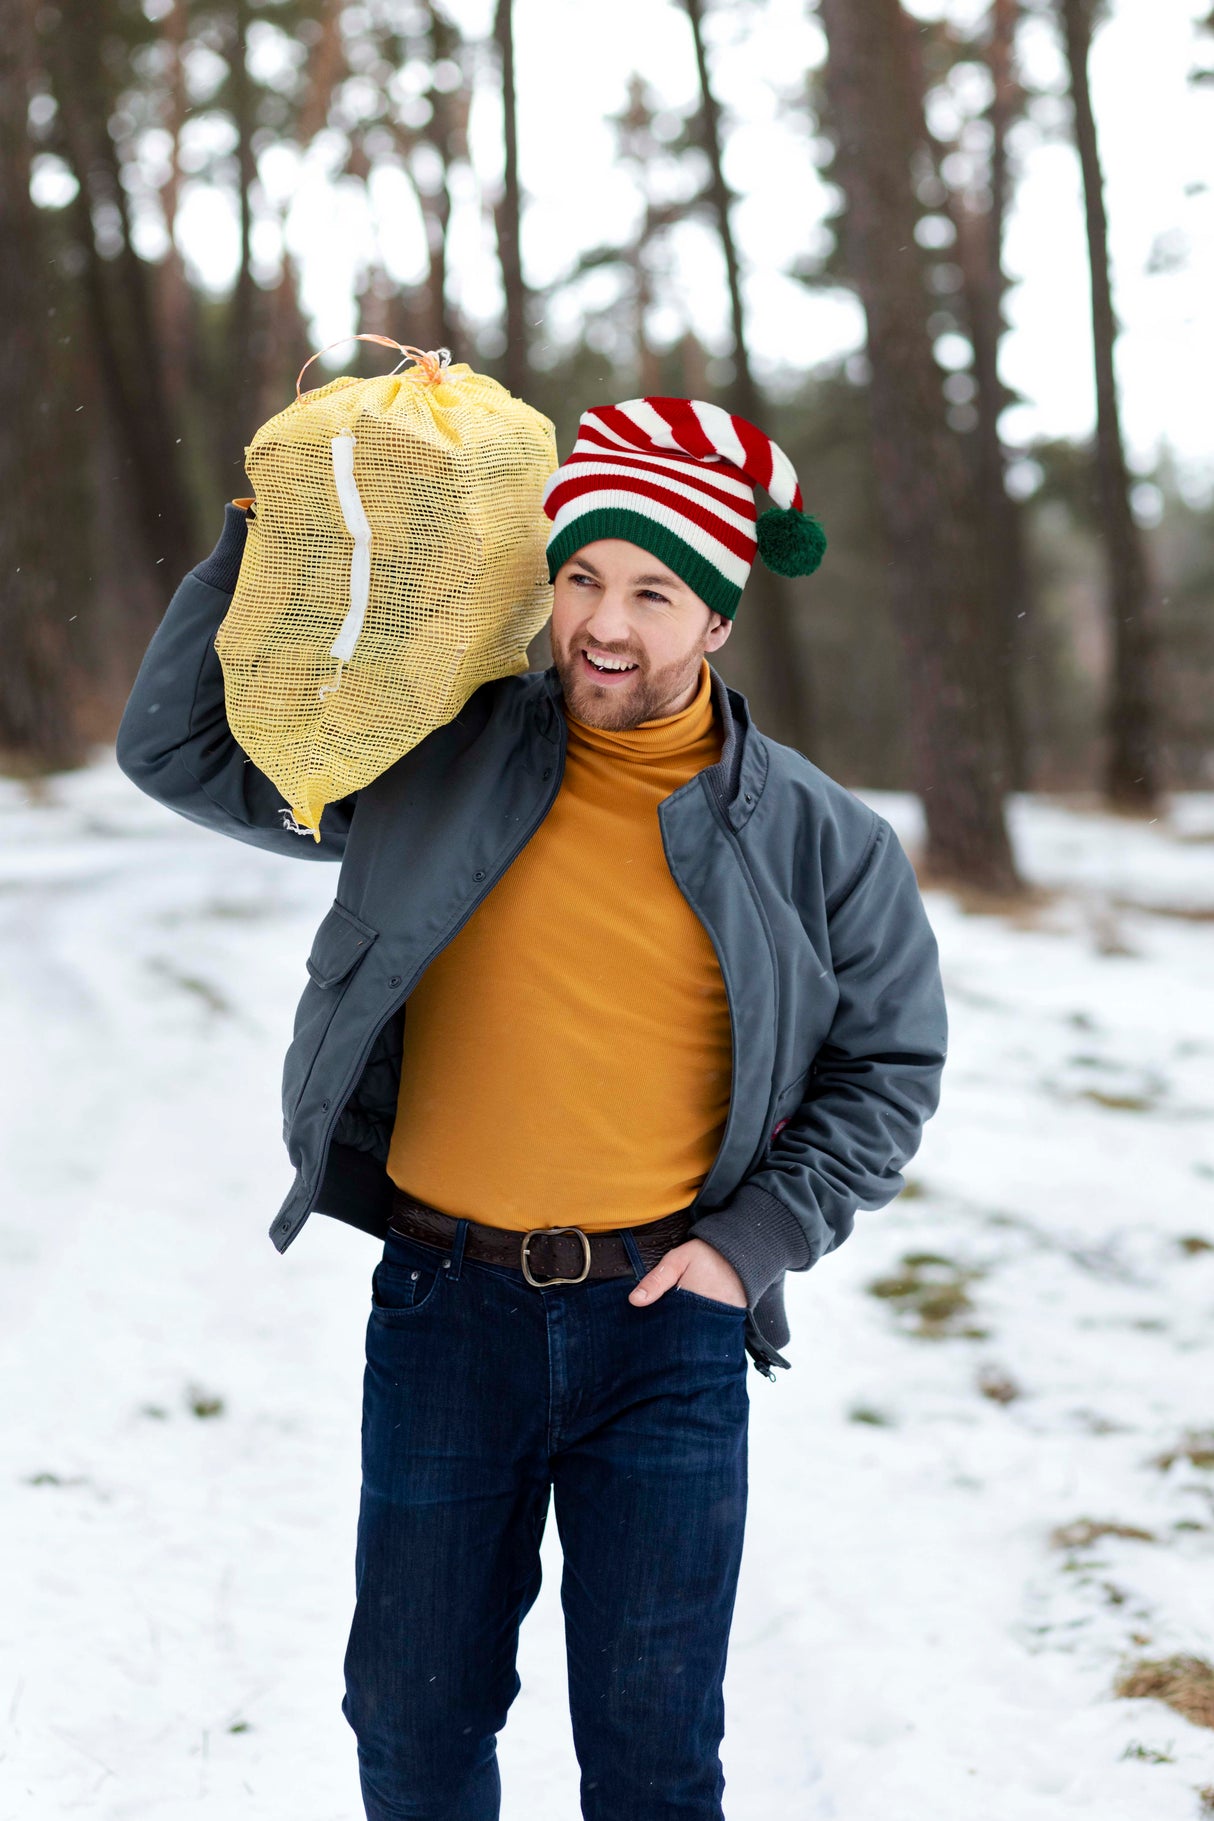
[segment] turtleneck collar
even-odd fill
[[[571,740],[624,762],[646,762],[691,748],[704,739],[713,727],[712,675],[707,660],[703,658],[697,691],[689,704],[675,714],[643,722],[633,728],[618,730],[600,728],[581,721],[565,706]]]

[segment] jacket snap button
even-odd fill
[[[474,872],[474,880],[479,881],[485,877],[485,872],[483,868]]]
[[[398,986],[401,982],[401,976],[397,975],[394,975],[389,978],[388,984],[393,987]]]
[[[417,1281],[420,1274],[418,1270],[413,1270],[411,1273],[411,1281]]]
[[[321,1101],[321,1110],[327,1110],[330,1104],[329,1100],[326,1099]]]
[[[547,780],[552,774],[552,767],[545,767],[542,772],[542,779]]]
[[[753,795],[747,792],[744,797],[745,803],[749,804],[753,803]]]

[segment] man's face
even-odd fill
[[[624,730],[678,711],[690,702],[698,685],[702,657],[724,644],[733,623],[711,610],[690,588],[647,551],[624,540],[606,539],[587,544],[561,567],[555,581],[550,641],[567,708],[584,723],[610,730]]]

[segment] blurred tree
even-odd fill
[[[419,288],[403,291],[387,277],[387,247],[367,284],[367,304],[376,316],[364,312],[363,323],[426,347],[448,346],[459,360],[471,351],[472,332],[462,321],[453,299],[448,251],[454,183],[469,161],[468,126],[472,100],[472,50],[448,10],[433,1],[404,7],[396,0],[374,0],[373,4],[346,11],[346,55],[355,60],[354,78],[339,96],[332,122],[348,139],[345,173],[367,186],[378,169],[397,168],[406,174],[420,211],[426,246],[426,269]],[[397,224],[391,219],[379,229],[386,242],[394,238]]]
[[[804,596],[804,584],[795,586],[774,575],[756,560],[729,645],[721,654],[721,669],[737,675],[752,695],[756,716],[774,737],[807,750],[813,741],[809,684],[792,618]],[[764,405],[754,378],[747,339],[740,263],[732,220],[733,196],[724,173],[724,132],[721,109],[711,80],[704,34],[705,0],[683,0],[691,30],[699,84],[698,139],[708,164],[707,198],[724,258],[729,304],[733,377],[728,390],[728,408],[737,415],[761,425]]]
[[[1155,630],[1145,545],[1131,505],[1129,476],[1122,437],[1114,358],[1117,327],[1112,304],[1107,225],[1099,150],[1088,76],[1088,63],[1095,13],[1094,0],[1059,0],[1074,113],[1075,140],[1082,170],[1090,270],[1093,340],[1097,401],[1097,466],[1112,643],[1112,664],[1107,719],[1106,791],[1111,804],[1125,811],[1148,812],[1157,806],[1159,787],[1158,727],[1155,700]]]
[[[1024,110],[1025,96],[1015,72],[1015,40],[1020,0],[995,0],[976,34],[945,20],[907,33],[910,55],[927,36],[932,52],[922,85],[924,104],[930,108],[935,83],[958,77],[951,97],[959,123],[954,137],[930,130],[926,141],[933,160],[933,174],[918,186],[921,201],[934,177],[943,214],[953,233],[952,246],[941,250],[956,260],[961,282],[951,325],[939,294],[935,313],[945,334],[950,326],[970,341],[971,370],[955,369],[943,381],[951,425],[971,447],[982,526],[980,546],[991,647],[990,695],[1003,740],[1008,785],[1025,789],[1030,772],[1019,690],[1029,607],[1021,509],[1006,487],[1007,458],[999,432],[1000,415],[1015,397],[998,376],[999,347],[1007,326],[1004,304],[1009,282],[1003,268],[1003,246],[1009,202],[1008,132]],[[971,116],[961,104],[961,91],[973,87],[980,71],[989,79],[990,100]],[[920,218],[919,241],[933,238],[928,218]],[[938,264],[932,276],[939,282],[945,269]]]
[[[44,7],[36,16],[40,37],[40,53],[57,107],[48,140],[75,181],[76,194],[69,208],[75,258],[81,270],[90,334],[110,416],[129,464],[133,514],[141,531],[148,567],[164,566],[169,574],[181,574],[194,558],[197,546],[194,514],[177,437],[149,267],[136,250],[125,164],[111,126],[114,122],[127,134],[134,122],[121,103],[133,57],[146,47],[155,30],[142,14],[114,0],[62,0],[57,17]]]
[[[287,244],[286,229],[290,200],[279,203],[276,223],[281,251],[280,275],[263,300],[257,392],[246,401],[243,441],[248,442],[250,430],[285,406],[293,394],[295,379],[312,349],[311,336],[300,304],[298,267]],[[294,22],[294,40],[306,50],[293,115],[280,130],[279,143],[291,143],[301,158],[327,127],[333,111],[335,94],[348,71],[342,27],[343,0],[322,0],[314,16],[303,16]]]
[[[521,227],[522,205],[519,171],[513,17],[513,0],[497,0],[494,24],[494,38],[499,60],[503,124],[503,181],[501,193],[493,207],[504,297],[504,329],[506,344],[502,362],[505,383],[514,396],[525,396],[529,373],[529,341],[528,302],[521,257]]]
[[[252,264],[253,196],[256,174],[254,139],[257,127],[255,102],[249,71],[250,0],[231,0],[230,16],[224,21],[228,72],[228,104],[236,135],[236,195],[239,225],[237,272],[231,295],[227,329],[227,360],[220,369],[225,403],[221,433],[224,451],[241,451],[250,434],[247,415],[250,377],[256,386],[262,363],[259,341],[260,294],[255,283]]]
[[[1043,438],[1025,450],[1025,465],[1036,481],[1027,509],[1040,622],[1030,636],[1039,651],[1038,686],[1029,702],[1043,759],[1040,789],[1101,788],[1107,751],[1104,729],[1112,634],[1105,595],[1101,508],[1090,445]],[[1214,510],[1187,497],[1173,460],[1165,454],[1152,474],[1135,478],[1152,504],[1153,526],[1142,534],[1150,546],[1150,566],[1158,585],[1157,692],[1160,743],[1174,788],[1210,788],[1214,771],[1214,620],[1209,611],[1214,564]]]
[[[843,782],[858,788],[906,788],[912,776],[908,754],[905,669],[891,611],[889,576],[874,488],[868,387],[854,358],[829,369],[819,366],[766,408],[769,425],[807,486],[831,538],[828,559],[813,579],[813,605],[801,630],[803,662],[814,684],[814,761]]]
[[[994,609],[996,704],[1002,721],[1010,787],[1026,790],[1032,777],[1020,693],[1024,624],[1031,612],[1021,508],[1006,487],[1007,458],[999,432],[1000,415],[1013,396],[998,375],[999,349],[1007,325],[1004,304],[1009,284],[1002,261],[1010,195],[1008,131],[1023,109],[1023,96],[1015,66],[1015,37],[1020,11],[1018,0],[992,0],[984,49],[991,80],[988,207],[973,198],[956,211],[959,257],[965,281],[974,358],[976,426],[980,500],[984,523],[983,547],[988,573],[988,597]]]
[[[415,134],[410,149],[410,172],[421,203],[429,248],[429,331],[424,344],[431,347],[445,346],[458,353],[462,338],[448,283],[448,242],[452,202],[451,184],[454,167],[468,158],[467,129],[473,90],[462,59],[463,43],[457,26],[443,8],[427,0],[425,50],[432,78],[425,98],[431,112],[426,131]]]
[[[1019,0],[994,0],[985,16],[970,24],[946,17],[907,22],[904,39],[908,145],[914,145],[911,168],[915,242],[931,307],[927,322],[934,348],[948,353],[938,380],[946,403],[945,416],[974,480],[974,509],[980,520],[981,629],[989,647],[981,681],[1000,746],[1000,777],[1008,786],[1024,787],[1032,770],[1024,729],[1021,670],[1032,654],[1024,639],[1030,603],[1023,546],[1023,514],[1005,481],[1009,457],[998,432],[1001,413],[1017,397],[998,376],[999,347],[1008,326],[1003,304],[1009,286],[1002,262],[1009,189],[1008,130],[1023,111],[1025,97],[1014,72],[1013,53]],[[835,233],[826,251],[800,261],[795,275],[812,287],[850,284],[840,213],[829,223]],[[809,109],[820,130],[818,162],[834,177],[834,128],[827,85],[815,72],[808,90]]]
[[[629,348],[633,370],[625,384],[645,397],[661,394],[663,358],[650,333],[649,317],[659,296],[663,249],[672,227],[693,217],[703,203],[704,193],[694,174],[686,181],[692,147],[685,120],[673,133],[659,134],[656,125],[662,105],[649,84],[635,71],[629,79],[626,105],[609,119],[615,133],[618,166],[629,171],[635,180],[640,206],[635,231],[622,243],[596,244],[578,256],[555,290],[568,290],[590,274],[618,268],[623,277],[624,289],[612,311],[626,324],[620,341]]]
[[[629,79],[627,105],[613,120],[620,163],[634,174],[642,206],[635,235],[616,254],[628,270],[630,282],[638,387],[641,396],[659,395],[661,360],[649,334],[649,318],[655,302],[655,268],[657,255],[671,225],[690,216],[700,198],[696,188],[680,200],[660,200],[655,174],[686,150],[685,124],[676,146],[658,137],[655,125],[661,103],[649,84],[635,71]],[[592,259],[606,256],[592,253]]]
[[[846,197],[845,256],[867,320],[875,469],[890,559],[894,607],[907,660],[912,755],[927,822],[927,868],[935,879],[1002,893],[1018,887],[1001,799],[1002,742],[986,711],[989,640],[984,614],[982,565],[972,477],[947,420],[929,324],[931,306],[916,238],[915,162],[925,136],[921,96],[907,58],[908,20],[897,0],[822,0],[821,13],[829,44],[826,79],[840,180]]]
[[[70,765],[83,757],[73,706],[78,676],[73,628],[84,594],[83,531],[73,394],[64,384],[65,354],[55,333],[56,303],[63,289],[52,267],[46,226],[30,197],[31,151],[26,119],[35,94],[37,51],[34,22],[36,0],[17,0],[7,8],[0,43],[0,242],[0,311],[6,330],[0,342],[0,488],[5,504],[0,520],[0,620],[4,654],[0,672],[0,751],[6,764],[35,769]]]

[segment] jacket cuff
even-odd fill
[[[704,1239],[733,1266],[745,1288],[749,1308],[753,1309],[766,1290],[788,1270],[804,1269],[811,1263],[811,1248],[802,1224],[780,1201],[756,1185],[744,1184],[726,1207],[699,1216],[690,1229],[690,1236]]]
[[[194,568],[193,575],[207,584],[229,595],[234,593],[238,580],[247,534],[247,518],[245,508],[232,502],[226,505],[223,529],[215,547],[208,557]]]

